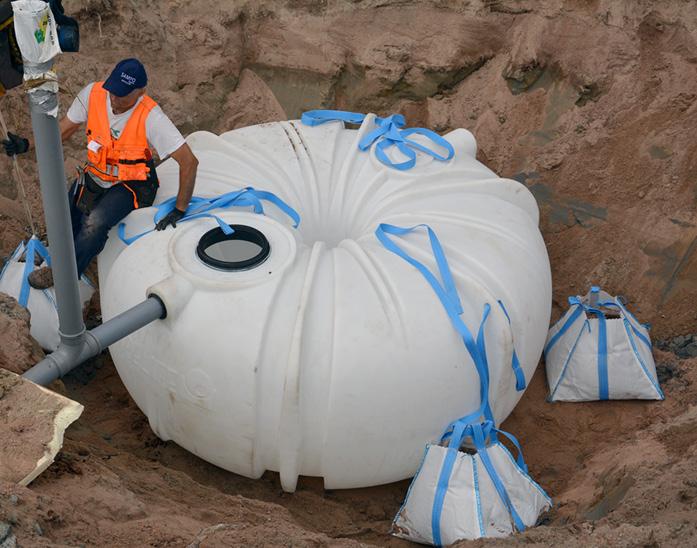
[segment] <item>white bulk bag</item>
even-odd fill
[[[410,487],[405,501],[394,520],[391,533],[396,536],[417,542],[439,546],[453,543],[459,540],[471,540],[484,537],[503,537],[536,524],[540,514],[552,506],[551,498],[529,476],[517,441],[511,436],[495,428],[491,420],[470,425],[458,420],[452,426],[448,447],[432,444],[427,446],[423,461]],[[517,461],[498,439],[498,434],[506,435],[519,450]],[[464,452],[459,449],[464,441],[473,448],[473,452]]]
[[[626,308],[620,299],[612,296],[596,287],[592,287],[590,292],[584,297],[569,297],[570,308],[562,318],[550,329],[545,349],[546,370],[550,391],[549,401],[588,401],[618,399],[653,399],[662,400],[664,396],[658,383],[648,328],[637,320]]]
[[[40,345],[45,351],[55,351],[60,342],[59,325],[54,288],[39,290],[30,287],[27,280],[30,273],[36,268],[34,259],[37,253],[43,260],[40,266],[45,264],[50,266],[50,257],[48,251],[34,235],[27,244],[21,242],[6,262],[0,274],[0,292],[5,293],[15,298],[20,305],[28,309],[30,313],[30,334]],[[79,292],[81,301],[83,305],[89,301],[94,291],[93,287],[84,275],[79,282]]]
[[[11,3],[13,9],[15,33],[20,50],[24,59],[29,62],[35,64],[46,63],[61,52],[58,37],[56,24],[48,2],[37,0],[16,0]]]

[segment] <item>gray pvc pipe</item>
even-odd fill
[[[29,99],[35,146],[50,251],[58,313],[61,338],[66,344],[73,344],[85,330],[79,293],[76,262],[67,194],[63,152],[58,122],[56,118],[45,113],[35,97],[30,94]]]
[[[166,317],[166,310],[161,300],[155,296],[150,296],[148,299],[95,328],[84,333],[77,344],[61,344],[57,350],[49,355],[22,375],[23,377],[40,385],[45,386],[60,378],[85,361],[100,353],[110,345],[154,321]]]
[[[163,303],[158,296],[149,296],[149,298],[132,308],[118,315],[106,322],[87,332],[88,337],[93,337],[100,345],[100,352],[107,347],[148,324],[157,319],[163,319],[166,315],[166,311]]]

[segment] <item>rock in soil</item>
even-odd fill
[[[82,405],[56,393],[39,386],[11,372],[0,369],[0,445],[0,480],[27,485],[50,466],[63,443],[65,429],[79,417],[83,409]]]

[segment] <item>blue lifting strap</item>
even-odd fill
[[[385,118],[375,117],[376,128],[371,131],[361,139],[358,146],[363,151],[368,150],[374,143],[376,156],[380,162],[389,167],[403,171],[411,169],[416,163],[416,150],[424,153],[439,161],[449,161],[454,155],[454,149],[451,143],[441,136],[431,130],[424,128],[412,128],[402,129],[407,124],[404,116],[396,113]],[[301,120],[305,125],[316,126],[326,122],[337,121],[353,124],[361,124],[365,120],[366,114],[345,111],[329,110],[315,110],[302,113]],[[441,154],[430,148],[410,138],[413,134],[426,137],[435,145],[445,150],[445,154]],[[406,159],[401,162],[393,162],[387,154],[387,148],[395,146]]]
[[[196,219],[209,217],[215,219],[224,234],[229,235],[233,233],[233,229],[221,219],[210,212],[217,209],[227,209],[233,207],[251,207],[256,214],[264,214],[262,200],[274,204],[292,220],[295,228],[299,225],[301,219],[297,211],[271,192],[254,189],[252,186],[246,188],[224,194],[215,198],[206,198],[195,196],[191,199],[184,216],[177,222],[184,222]],[[176,197],[172,197],[155,206],[156,212],[153,219],[155,225],[174,209],[176,204]],[[154,228],[130,237],[126,237],[125,230],[126,226],[123,222],[118,225],[118,237],[127,245],[154,231]]]
[[[648,330],[650,326],[647,324],[643,324],[624,306],[619,298],[615,298],[615,301],[601,301],[597,303],[599,307],[613,308],[617,308],[620,314],[624,317],[624,321],[628,324],[630,328],[637,337],[650,349],[652,348],[652,343],[637,327],[637,325],[642,326]]]
[[[444,459],[437,484],[432,511],[431,519],[432,537],[434,545],[438,546],[442,546],[442,541],[440,529],[441,516],[445,497],[449,481],[460,445],[461,445],[467,423],[463,421],[457,421],[454,425],[447,450],[445,459]]]
[[[365,114],[336,110],[313,110],[302,113],[301,117],[301,122],[306,125],[315,126],[331,121],[340,121],[356,125],[361,125],[365,118]]]
[[[606,317],[603,311],[598,307],[593,307],[581,304],[585,310],[596,315],[598,319],[598,343],[597,364],[599,388],[599,400],[604,401],[609,399],[608,357],[607,356],[607,330]]]
[[[34,269],[35,257],[37,253],[45,260],[48,266],[51,266],[51,260],[48,250],[36,236],[32,236],[28,242],[24,251],[25,263],[22,279],[22,283],[18,303],[23,307],[27,307],[30,292],[30,288],[28,278],[31,273]]]
[[[556,334],[551,338],[544,349],[544,355],[546,356],[552,348],[576,321],[584,311],[584,308],[580,300],[573,297],[569,297],[569,302],[572,306],[576,306],[576,308]]]
[[[486,439],[489,431],[493,437],[499,430],[493,427],[493,423],[487,424],[475,424],[471,425],[474,441],[474,445],[484,464],[504,505],[510,513],[515,525],[516,529],[521,532],[525,530],[525,526],[517,512],[489,455],[487,450]],[[523,455],[519,452],[519,459]]]
[[[429,283],[438,297],[450,319],[453,326],[460,336],[479,374],[481,403],[480,411],[474,413],[478,417],[483,413],[487,419],[493,419],[488,399],[488,384],[489,378],[485,351],[484,333],[483,328],[490,309],[489,304],[485,305],[484,315],[480,326],[477,341],[474,337],[460,316],[463,310],[459,296],[456,289],[449,266],[441,245],[435,233],[429,226],[424,224],[406,228],[383,223],[379,225],[375,232],[376,237],[385,248],[403,259],[416,268]],[[391,239],[388,235],[403,236],[419,228],[425,228],[428,233],[433,254],[436,260],[438,270],[442,283],[437,278],[425,265],[408,254]]]
[[[632,321],[630,321],[626,318],[623,319],[629,326],[635,335],[650,349],[652,348],[652,344],[650,340],[640,331],[637,328]]]
[[[515,349],[515,341],[513,341],[512,360],[511,364],[516,380],[516,391],[524,391],[526,387],[526,381],[524,372],[521,367],[520,362]],[[511,336],[513,337],[512,325],[510,317],[502,301],[498,299],[498,302],[508,321],[511,332]]]

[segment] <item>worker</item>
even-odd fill
[[[175,208],[156,224],[156,230],[165,230],[169,225],[176,229],[176,224],[184,215],[193,193],[198,163],[197,159],[179,131],[152,98],[145,94],[148,79],[144,65],[136,59],[130,58],[119,62],[106,80],[89,84],[76,97],[66,115],[60,122],[61,140],[67,140],[86,122],[87,163],[69,190],[69,201],[78,275],[82,275],[93,258],[103,250],[110,230],[133,210],[152,205],[159,185],[153,159],[152,148],[162,160],[171,156],[179,165],[179,185]],[[31,146],[29,140],[11,133],[2,143],[8,156],[27,152]],[[50,267],[44,267],[31,273],[28,279],[30,285],[38,290],[53,286],[53,277]]]

